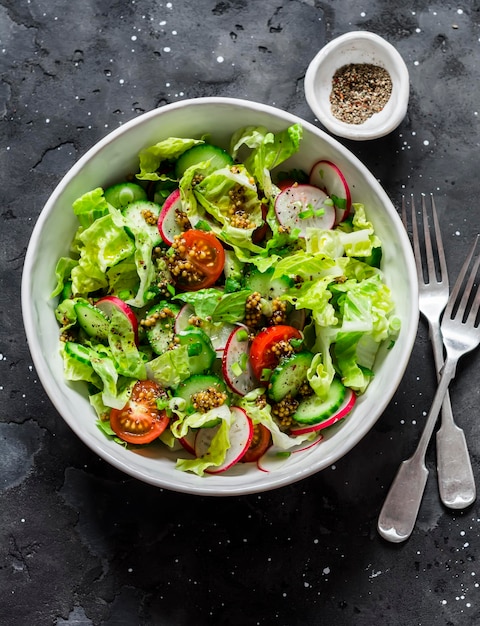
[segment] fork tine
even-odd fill
[[[444,315],[446,318],[463,317],[465,310],[471,294],[472,289],[480,263],[480,254],[477,259],[472,269],[466,286],[463,291],[463,295],[455,315],[453,315],[453,309],[463,285],[467,272],[475,252],[479,236],[477,235],[469,253],[461,269],[447,304]],[[476,298],[469,315],[472,315],[474,308],[478,313],[478,304]]]
[[[431,207],[431,211],[433,220],[434,230],[438,259],[439,264],[440,268],[440,272],[441,276],[444,281],[448,281],[448,275],[445,256],[443,244],[437,212],[433,194],[430,194]],[[424,209],[424,216],[425,214],[425,195],[422,200]]]

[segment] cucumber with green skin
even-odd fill
[[[138,200],[127,205],[123,208],[122,212],[127,221],[126,228],[127,232],[135,238],[135,233],[147,233],[153,245],[159,245],[162,241],[160,233],[158,229],[158,220],[161,208],[157,203],[146,200]]]
[[[153,318],[157,313],[160,314],[163,310],[168,309],[172,313],[163,317],[159,317],[153,325],[147,327],[146,333],[147,339],[153,350],[156,354],[161,355],[170,348],[175,334],[174,330],[175,326],[176,316],[180,310],[180,306],[174,302],[161,301],[148,311],[146,319]]]
[[[107,342],[110,328],[110,321],[104,313],[99,309],[85,301],[81,301],[74,305],[75,312],[79,326],[86,332],[88,336],[100,342]]]
[[[184,399],[186,403],[185,411],[188,413],[194,412],[192,397],[196,394],[212,388],[221,393],[227,393],[227,388],[223,380],[213,374],[194,374],[182,382],[175,390],[174,396]]]
[[[90,364],[90,351],[86,347],[81,344],[74,342],[70,341],[65,343],[65,353],[72,357],[78,361],[84,364]]]
[[[121,182],[107,188],[104,192],[105,200],[114,207],[121,210],[127,205],[139,200],[147,200],[147,193],[145,189],[137,183],[129,182]]]
[[[271,375],[267,392],[269,397],[275,402],[279,402],[288,395],[295,397],[303,383],[307,380],[306,375],[312,361],[314,355],[310,352],[306,351],[301,351],[283,360],[273,371]]]
[[[331,417],[341,406],[344,401],[347,392],[346,388],[338,378],[333,378],[328,395],[325,400],[314,394],[301,401],[292,417],[294,421],[300,424],[306,424],[311,425],[319,423]]]
[[[208,169],[202,172],[205,176],[217,170],[234,164],[233,157],[220,147],[210,144],[205,143],[196,145],[183,153],[179,158],[176,163],[175,171],[176,177],[180,179],[188,168],[203,162],[210,161],[210,165]]]
[[[188,364],[191,375],[200,374],[211,368],[216,357],[216,353],[208,335],[199,328],[193,328],[178,332],[175,336],[175,341],[181,346],[187,346],[188,354]]]

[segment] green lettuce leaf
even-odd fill
[[[161,355],[148,362],[147,367],[148,376],[152,378],[159,384],[164,387],[176,387],[190,375],[188,351],[188,346],[184,345],[178,347],[173,350],[168,350]]]
[[[219,290],[214,288],[208,288],[192,292],[188,292],[180,294],[174,297],[173,300],[180,300],[191,305],[194,309],[197,316],[205,320],[213,322],[235,323],[244,319],[245,315],[245,306],[247,298],[251,294],[251,290],[244,290],[228,293],[223,293]]]
[[[269,132],[265,127],[248,127],[235,132],[231,140],[231,152],[235,159],[243,146],[250,148],[251,152],[243,161],[247,169],[254,177],[260,189],[269,197],[279,192],[271,182],[271,171],[298,151],[303,132],[303,128],[298,124],[294,124],[283,131],[276,133]]]
[[[52,298],[58,296],[62,291],[66,282],[70,279],[71,274],[72,270],[78,263],[78,261],[68,257],[61,257],[57,262],[55,270],[55,275],[57,279],[57,284],[50,296]]]
[[[141,354],[137,349],[134,332],[131,324],[127,317],[120,311],[114,308],[112,312],[108,341],[112,354],[113,359],[115,360],[117,372],[121,375],[140,380],[146,380],[146,367]]]
[[[81,226],[87,228],[99,218],[108,214],[109,210],[109,206],[104,197],[104,193],[102,188],[97,188],[84,194],[73,203],[73,210],[78,219]]]
[[[139,164],[140,172],[136,175],[137,179],[154,181],[159,180],[164,180],[166,177],[159,175],[157,171],[163,161],[178,159],[181,154],[195,145],[205,142],[203,140],[199,140],[187,138],[181,138],[171,137],[142,150],[139,154]]]

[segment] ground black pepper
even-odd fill
[[[358,64],[348,64],[341,67],[334,74],[332,81],[332,90],[330,96],[331,109],[334,116],[341,121],[351,124],[362,124],[374,114],[382,110],[390,98],[392,90],[392,82],[388,71],[381,67],[373,64],[362,63]]]

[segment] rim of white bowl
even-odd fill
[[[224,97],[201,97],[165,105],[134,118],[106,136],[89,149],[62,178],[44,206],[33,229],[25,256],[21,289],[22,313],[27,340],[36,372],[53,406],[83,443],[104,460],[124,473],[154,486],[193,495],[210,496],[238,496],[269,491],[298,482],[332,465],[356,446],[372,427],[385,410],[404,375],[416,337],[418,310],[416,304],[416,273],[412,250],[398,214],[383,188],[366,166],[351,152],[319,128],[295,115],[269,105],[243,99]],[[127,450],[117,444],[109,447],[107,437],[104,444],[87,434],[78,424],[73,413],[65,405],[58,393],[66,383],[49,376],[48,362],[42,351],[37,332],[37,326],[30,297],[32,271],[39,252],[39,239],[43,228],[63,189],[96,154],[122,134],[128,133],[135,127],[172,110],[203,105],[225,105],[246,107],[251,110],[273,115],[289,124],[298,123],[310,132],[343,153],[354,168],[359,170],[373,188],[398,228],[400,246],[408,262],[404,270],[409,282],[411,291],[408,314],[409,334],[405,337],[406,347],[403,359],[398,363],[390,394],[385,394],[376,405],[377,413],[375,420],[362,422],[355,432],[355,436],[315,462],[300,468],[295,465],[287,475],[273,472],[256,479],[251,483],[242,482],[243,477],[222,475],[218,482],[178,471],[178,477],[166,479],[132,467],[128,462],[129,456],[124,457]]]
[[[351,31],[332,40],[321,49],[308,66],[305,78],[305,94],[307,102],[319,121],[332,133],[340,137],[358,141],[376,139],[388,134],[398,127],[407,113],[409,97],[409,72],[404,60],[396,48],[382,37],[369,31]],[[348,63],[360,63],[369,62],[380,65],[389,71],[393,85],[392,96],[382,112],[375,114],[364,123],[356,125],[343,122],[334,116],[331,110],[329,99],[333,75],[337,69]]]

